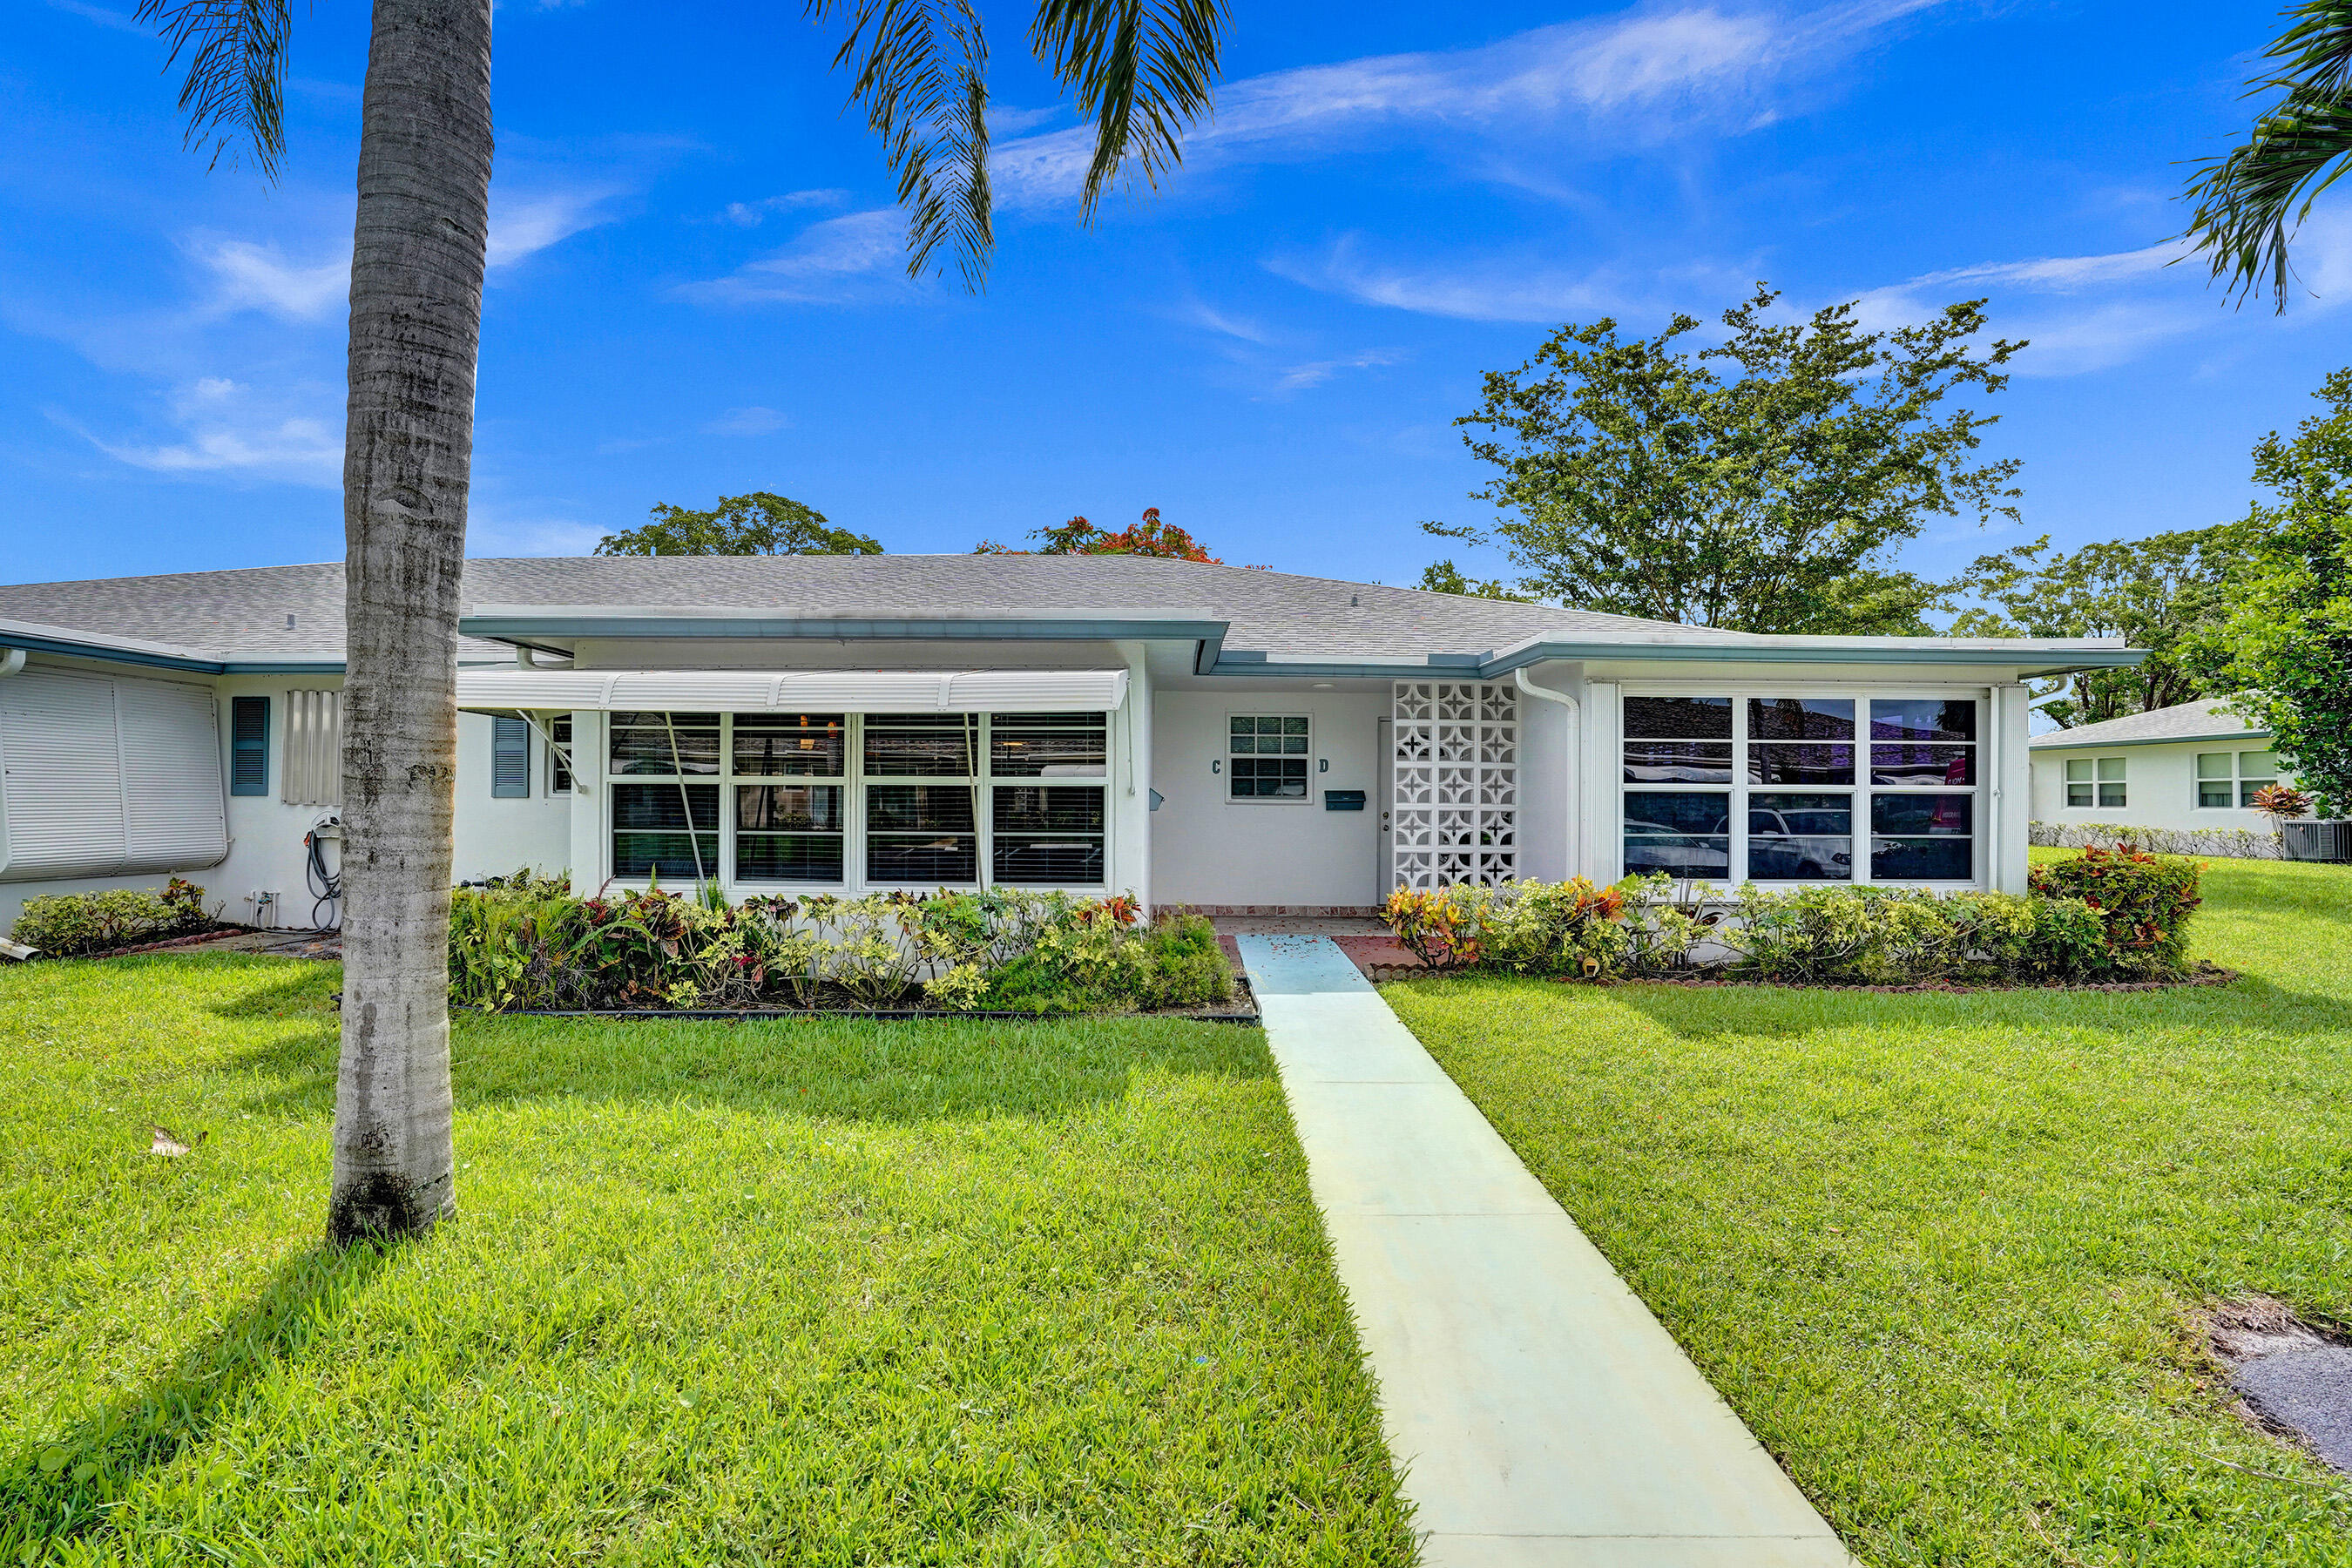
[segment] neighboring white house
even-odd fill
[[[2028,837],[2027,679],[2139,660],[2117,641],[1761,637],[1566,609],[1143,557],[908,556],[479,560],[467,563],[461,643],[457,876],[567,867],[578,887],[718,878],[734,893],[992,884],[1134,891],[1149,901],[1214,908],[1366,909],[1393,886],[1661,869],[1719,882],[1828,879],[2022,889]],[[309,924],[305,834],[337,811],[343,568],[332,563],[0,588],[0,924],[34,893],[192,877],[243,920],[271,892],[279,923]]]
[[[2124,825],[2176,830],[2248,829],[2268,835],[2273,825],[2250,805],[2255,790],[2274,783],[2292,783],[2269,748],[2271,731],[2251,725],[2221,701],[2203,700],[2033,737],[2031,743],[2034,820],[2063,826]]]

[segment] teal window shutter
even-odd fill
[[[529,728],[523,718],[500,716],[493,718],[492,772],[492,795],[494,798],[527,798],[530,795],[529,764]]]
[[[268,737],[270,701],[267,696],[236,696],[232,699],[231,774],[231,795],[237,796],[266,796],[268,792]]]

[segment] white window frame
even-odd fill
[[[2063,808],[2069,811],[2114,811],[2128,809],[2128,756],[2103,756],[2086,753],[2061,758],[2060,781]],[[2078,784],[2088,787],[2092,799],[2086,804],[2075,804],[2073,792]],[[2078,781],[2071,775],[2077,763],[2090,769],[2090,777]],[[2112,787],[2116,797],[2112,802],[2105,797]]]
[[[998,887],[1102,897],[1114,890],[1118,819],[1113,783],[1120,712],[1105,713],[1103,773],[1099,775],[997,775],[992,767],[993,713],[979,714],[977,773],[956,778],[865,773],[865,712],[845,712],[844,773],[837,776],[745,774],[734,772],[735,712],[719,712],[719,772],[705,774],[617,773],[612,771],[611,714],[598,727],[594,768],[604,799],[598,812],[601,862],[614,886],[641,889],[651,885],[652,879],[611,876],[616,784],[717,784],[719,791],[719,863],[713,871],[730,896],[833,894],[850,898],[871,892],[935,892],[942,884],[877,881],[866,878],[866,788],[869,784],[962,784],[975,789],[976,881],[954,886],[971,890]],[[1103,881],[1091,884],[999,883],[994,878],[993,791],[999,784],[1014,787],[1099,788],[1103,796]],[[747,880],[737,876],[735,787],[781,784],[837,784],[844,791],[844,877],[838,883]],[[580,752],[575,725],[574,778],[587,761]],[[663,884],[685,889],[688,881]]]
[[[1800,681],[1761,683],[1751,679],[1739,681],[1620,682],[1613,745],[1598,759],[1605,784],[1616,791],[1612,856],[1622,873],[1627,800],[1641,794],[1729,791],[1730,875],[1720,884],[1734,888],[1750,880],[1766,889],[1868,885],[1953,889],[1991,887],[1995,869],[1990,862],[2000,835],[1990,815],[1999,804],[1994,783],[2000,756],[1993,691],[1986,687],[1914,684],[1880,686]],[[1732,781],[1729,784],[1673,782],[1637,784],[1623,780],[1624,712],[1633,699],[1646,697],[1728,697],[1733,703]],[[1855,784],[1749,784],[1747,774],[1746,703],[1752,699],[1847,700],[1855,703]],[[1870,704],[1873,700],[1971,700],[1977,705],[1974,782],[1967,786],[1874,785],[1869,783]],[[1850,880],[1748,879],[1748,796],[1753,794],[1829,794],[1848,793],[1853,800]],[[1872,876],[1870,797],[1874,795],[1966,795],[1970,797],[1970,875],[1968,879],[1881,879]]]
[[[1219,737],[1223,798],[1228,805],[1298,807],[1312,803],[1316,791],[1317,763],[1315,719],[1312,713],[1251,708],[1227,710]],[[1238,754],[1232,750],[1233,723],[1235,719],[1290,721],[1297,718],[1306,724],[1306,749],[1301,758],[1306,765],[1306,786],[1299,796],[1236,795],[1233,791],[1234,762]],[[1288,757],[1287,752],[1276,755]]]
[[[572,714],[565,713],[549,718],[541,743],[545,762],[546,793],[550,798],[569,798],[574,792],[573,756],[577,751],[575,737],[579,728]]]
[[[2287,776],[2272,747],[2266,745],[2252,752],[2233,747],[2191,752],[2190,761],[2191,809],[2208,812],[2247,812],[2255,809],[2245,803],[2248,784],[2283,784]],[[2231,771],[2229,777],[2232,805],[2210,807],[2201,803],[2202,784],[2219,780],[2207,780],[2199,770],[2202,756],[2225,753],[2231,757]],[[2243,769],[2243,759],[2248,755],[2268,755],[2273,759],[2269,773],[2247,774]]]

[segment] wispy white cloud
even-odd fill
[[[702,427],[705,434],[739,437],[752,437],[769,434],[786,427],[790,423],[788,416],[774,409],[758,405],[733,409]]]
[[[1274,342],[1274,335],[1267,328],[1254,321],[1229,313],[1197,299],[1188,299],[1173,312],[1179,321],[1219,335],[1253,344],[1264,345]]]
[[[604,203],[623,193],[609,184],[560,187],[505,195],[493,184],[488,238],[487,243],[488,265],[493,268],[512,265],[570,237],[614,220],[612,215],[602,210]]]
[[[1884,331],[1923,321],[1957,299],[1973,295],[1990,298],[1994,335],[2027,341],[2029,347],[2011,363],[2017,374],[2058,378],[2113,368],[2163,342],[2186,337],[2220,322],[2221,316],[2200,289],[2201,276],[2191,268],[2168,266],[2186,253],[2168,242],[2120,252],[1979,264],[1943,269],[1865,291],[1856,299],[1856,320],[1867,329]]]
[[[1852,55],[1888,24],[1945,0],[1856,0],[1803,11],[1712,5],[1641,5],[1608,17],[1539,27],[1475,49],[1385,56],[1276,72],[1227,84],[1218,93],[1215,116],[1186,138],[1188,168],[1297,158],[1394,126],[1442,127],[1475,137],[1552,137],[1571,124],[1597,152],[1612,141],[1647,142],[1697,132],[1751,128],[1777,116],[1776,89]],[[1076,195],[1093,151],[1091,128],[1077,127],[1004,142],[992,157],[1000,201],[1012,207],[1059,205]]]
[[[1286,367],[1276,384],[1280,391],[1298,391],[1319,385],[1343,371],[1371,368],[1394,364],[1402,357],[1393,350],[1372,349],[1348,355],[1309,362]]]
[[[210,292],[194,307],[192,321],[202,321],[244,310],[257,310],[289,321],[318,321],[341,314],[348,301],[352,248],[346,238],[312,260],[291,260],[277,239],[259,241],[196,234],[183,241],[184,248],[209,276]],[[598,208],[618,192],[604,185],[532,191],[507,199],[494,194],[486,264],[492,268],[509,267],[569,237],[612,220]]]
[[[188,241],[188,252],[212,275],[213,295],[198,308],[205,315],[255,309],[289,320],[311,320],[325,317],[348,302],[352,258],[348,245],[315,262],[289,262],[278,243],[198,237]]]
[[[286,394],[271,394],[225,377],[204,377],[176,388],[166,397],[165,420],[179,429],[179,439],[152,444],[110,440],[81,431],[98,448],[122,462],[156,472],[183,476],[209,474],[278,480],[332,489],[340,486],[343,442],[332,389],[307,384]]]
[[[1554,321],[1576,315],[1664,313],[1671,300],[1699,295],[1709,297],[1744,287],[1749,278],[1733,267],[1709,262],[1687,262],[1667,267],[1602,263],[1580,268],[1564,267],[1526,254],[1501,254],[1427,263],[1384,262],[1366,257],[1361,238],[1350,234],[1318,251],[1279,253],[1265,260],[1267,269],[1296,283],[1370,304],[1452,319],[1487,321]]]
[[[1049,105],[1042,108],[1024,109],[992,102],[986,110],[987,125],[993,135],[1011,136],[1030,130],[1063,115],[1066,111],[1062,105]]]
[[[1866,325],[1882,329],[1924,319],[1954,299],[1975,293],[1990,298],[1993,327],[2000,336],[2026,340],[2029,346],[2011,363],[2019,375],[2059,378],[2100,371],[2129,362],[2159,346],[2248,321],[2209,280],[2206,266],[2175,241],[2117,252],[1974,265],[1932,272],[1861,295],[1856,316]],[[2352,213],[2322,212],[2303,226],[2294,247],[2301,294],[2284,321],[2256,311],[2255,329],[2289,330],[2310,315],[2332,312],[2352,302]]]
[[[769,216],[816,206],[839,205],[848,200],[848,192],[827,188],[797,191],[746,202],[730,203],[720,216],[722,220],[741,226],[759,226]]]
[[[893,209],[875,209],[825,220],[806,227],[783,248],[743,266],[728,277],[681,285],[679,296],[706,303],[741,305],[766,303],[849,303],[914,296],[919,289],[904,273],[902,217]]]

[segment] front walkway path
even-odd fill
[[[1431,1568],[1852,1568],[1834,1534],[1661,1326],[1332,942],[1323,937],[1244,935],[1239,941],[1347,1291],[1380,1389],[1387,1440],[1401,1467]]]

